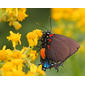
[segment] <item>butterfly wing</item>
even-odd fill
[[[66,36],[56,34],[54,37],[56,40],[56,38],[62,41],[63,43],[64,41],[64,45],[65,43],[68,47],[70,51],[69,57],[70,56],[76,52],[80,47],[79,43],[78,43],[74,40],[70,39],[72,38],[64,37]]]
[[[76,52],[80,46],[76,41],[62,35],[55,34],[52,39],[53,39],[50,45],[50,48],[48,49],[46,49],[46,54],[47,58],[52,60],[56,62],[63,62],[70,56]]]

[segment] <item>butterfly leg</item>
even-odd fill
[[[46,68],[42,67],[42,70],[46,71]]]
[[[59,71],[58,67],[55,67],[56,71],[58,72]]]

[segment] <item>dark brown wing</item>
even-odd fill
[[[66,37],[62,35],[55,34],[51,43],[50,48],[46,50],[46,54],[47,58],[52,60],[56,62],[61,61],[59,62],[64,62],[67,58],[76,52],[80,46],[76,41]]]
[[[73,40],[70,38],[66,37],[62,35],[55,34],[54,38],[56,39],[56,38],[60,40],[65,43],[68,47],[70,51],[69,57],[70,56],[76,52],[80,47],[79,43],[78,43],[74,40]]]

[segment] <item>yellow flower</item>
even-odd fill
[[[28,49],[28,47],[24,47],[21,49],[21,53],[24,54]]]
[[[78,9],[77,9],[72,13],[71,20],[76,21],[80,18],[80,14]]]
[[[51,11],[52,15],[52,18],[57,21],[63,19],[70,20],[72,15],[74,11],[74,9],[70,8],[52,8],[52,13]]]
[[[11,49],[6,49],[7,56],[5,57],[7,57],[7,61],[9,61],[13,59],[11,56],[13,52]]]
[[[26,55],[21,52],[22,51],[16,50],[11,51],[7,49],[7,51],[9,55],[8,56],[8,60],[17,59],[21,59],[26,58]]]
[[[8,55],[6,51],[7,50],[0,50],[0,60],[7,60],[7,55]]]
[[[25,72],[19,70],[15,70],[13,71],[6,71],[8,72],[4,71],[2,72],[2,76],[26,76]]]
[[[29,46],[33,47],[37,45],[38,43],[38,38],[33,38],[35,39],[27,39],[29,44]]]
[[[18,59],[22,57],[22,55],[20,51],[13,51],[11,55],[12,58],[14,58]]]
[[[17,31],[18,30],[23,26],[17,21],[14,21],[13,24],[13,25]]]
[[[37,68],[37,72],[41,75],[45,75],[45,73],[42,69],[42,65],[41,65]]]
[[[1,51],[0,49],[0,61],[4,60],[8,60],[8,55],[5,44],[2,49]]]
[[[35,73],[37,69],[37,66],[34,64],[33,63],[30,67],[30,71]]]
[[[9,24],[9,26],[14,26],[15,29],[18,30],[23,26],[17,21],[23,21],[28,15],[26,13],[26,8],[1,8],[0,11],[1,16],[0,17],[0,21],[3,22],[8,22]]]
[[[22,59],[12,59],[11,61],[13,65],[17,65],[18,67],[18,65],[23,66],[23,64],[24,60]]]
[[[37,45],[38,44],[38,40],[42,35],[42,31],[37,29],[32,32],[29,32],[26,37],[27,37],[27,40],[29,44],[29,46],[33,47]]]
[[[43,35],[42,30],[37,29],[32,32],[38,36],[38,38],[42,37],[42,33]]]
[[[1,69],[2,71],[2,75],[5,76],[25,76],[25,71],[24,73],[22,69],[23,67],[23,60],[19,59],[15,59],[9,62],[6,62]]]
[[[32,60],[33,63],[35,61],[38,55],[36,51],[37,50],[31,50],[29,57],[30,56]]]
[[[36,76],[34,72],[29,72],[28,71],[27,76]]]
[[[7,62],[3,65],[2,70],[5,71],[9,71],[14,67],[12,63],[8,62]]]
[[[38,68],[35,64],[33,64],[30,66],[30,70],[27,74],[27,76],[36,76],[41,75],[45,75],[45,73],[42,69],[42,65],[41,64]]]
[[[7,72],[4,73],[3,76],[26,76],[25,72],[16,70],[12,72],[11,71]]]
[[[51,15],[53,20],[55,20],[58,24],[58,21],[62,21],[63,24],[65,20],[67,22],[68,19],[68,23],[65,24],[72,23],[75,29],[76,28],[80,28],[80,29],[83,33],[85,30],[84,31],[85,25],[85,8],[52,8],[51,11]],[[66,26],[67,28],[67,25]]]
[[[18,11],[18,21],[23,21],[28,15],[24,12],[26,12],[26,8],[20,8]]]
[[[50,13],[52,13],[52,17],[54,20],[58,20],[62,19],[63,14],[60,8],[52,8],[52,12]]]
[[[52,28],[52,32],[56,34],[62,34],[63,32],[63,28]]]
[[[21,34],[17,33],[17,34],[12,32],[11,30],[10,32],[10,36],[7,37],[7,39],[12,41],[12,42],[14,49],[18,43],[18,41],[21,46],[21,40],[20,42]]]

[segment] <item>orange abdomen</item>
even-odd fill
[[[40,52],[42,60],[43,59],[45,59],[45,48],[42,48]]]

